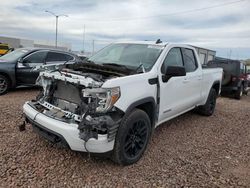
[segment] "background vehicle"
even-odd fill
[[[222,94],[233,94],[233,96],[237,99],[241,99],[242,95],[247,93],[249,89],[248,87],[247,70],[246,66],[243,62],[235,60],[215,60],[208,62],[207,66],[210,67],[219,67],[223,68],[222,90]]]
[[[11,48],[7,45],[9,44],[6,44],[0,43],[0,56],[2,56],[13,50],[13,48]]]
[[[88,62],[68,65],[65,69],[41,72],[37,81],[44,88],[35,101],[26,102],[23,107],[27,122],[31,123],[35,131],[51,141],[68,145],[72,150],[96,153],[103,153],[110,152],[112,159],[119,164],[127,165],[134,163],[140,159],[146,148],[155,127],[166,121],[195,108],[203,115],[209,116],[213,114],[220,89],[222,74],[222,69],[202,69],[197,53],[193,47],[185,45],[144,41],[145,42],[116,43],[108,46],[89,58]]]
[[[53,64],[61,64],[67,61],[77,61],[78,57],[75,55],[67,52],[56,50],[47,49],[29,48],[21,48],[23,49],[18,49],[1,57],[0,58],[0,95],[6,93],[10,88],[14,88],[21,85],[34,85],[37,78],[39,74],[39,71],[31,71],[34,67],[38,65]]]
[[[249,89],[250,87],[250,63],[248,62],[246,62],[247,76],[248,84]]]
[[[247,74],[248,87],[250,88],[250,73]],[[249,90],[248,89],[248,91],[249,91]]]

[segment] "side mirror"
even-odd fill
[[[18,63],[23,64],[23,58],[22,57],[18,59]]]
[[[186,76],[186,71],[184,67],[174,66],[168,66],[166,70],[165,75],[162,76],[162,78],[163,82],[167,82],[171,77],[175,77]]]
[[[17,67],[20,68],[28,67],[27,61],[26,63],[25,61],[23,58],[19,58],[17,62]]]
[[[24,66],[29,67],[31,65],[29,65],[31,62],[29,60],[25,59],[22,58],[21,60],[21,64]]]

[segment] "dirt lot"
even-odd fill
[[[33,133],[30,125],[25,132],[19,132],[17,126],[21,123],[20,118],[22,109],[22,105],[25,101],[33,98],[37,93],[37,89],[19,89],[0,97],[0,187],[14,187],[18,186],[29,187],[55,187],[106,186],[149,187],[153,186],[176,187],[241,187],[250,187],[250,97],[244,97],[241,101],[225,98],[219,98],[215,114],[211,117],[203,117],[191,112],[168,122],[156,129],[149,146],[143,157],[137,164],[125,167],[118,166],[109,160],[90,157],[86,154],[71,151],[68,149],[61,149],[54,146],[37,135]]]

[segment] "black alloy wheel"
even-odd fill
[[[118,131],[116,135],[115,143],[112,156],[112,160],[117,163],[123,165],[129,165],[134,163],[138,161],[142,156],[147,147],[149,140],[151,136],[152,128],[151,122],[147,113],[144,111],[140,109],[134,109],[133,111],[126,115],[125,116],[122,121],[119,127]]]
[[[149,134],[149,128],[146,124],[145,120],[139,120],[134,122],[133,126],[129,128],[128,134],[126,135],[124,147],[125,153],[126,154],[128,158],[134,159],[140,152],[145,146],[147,142],[148,132]]]
[[[198,113],[205,116],[210,116],[214,113],[216,105],[217,93],[215,89],[213,88],[211,88],[211,89],[208,96],[206,103],[203,105],[198,107],[197,110]]]
[[[214,94],[210,96],[209,105],[209,114],[213,114],[214,110],[215,110],[216,102],[216,96],[217,98],[216,94]]]

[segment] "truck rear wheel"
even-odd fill
[[[216,90],[213,88],[212,87],[210,91],[206,102],[205,105],[198,107],[198,113],[200,113],[202,115],[207,116],[211,116],[214,112],[216,104],[217,94]]]
[[[8,89],[9,91],[10,84],[9,80],[6,76],[0,75],[0,95],[2,95],[6,93],[7,93]]]
[[[121,123],[118,131],[116,137],[113,153],[112,160],[117,163],[123,165],[129,165],[134,163],[138,161],[141,157],[146,149],[147,146],[150,138],[152,129],[149,117],[148,116],[145,111],[138,109],[134,109],[129,115],[125,117]]]

